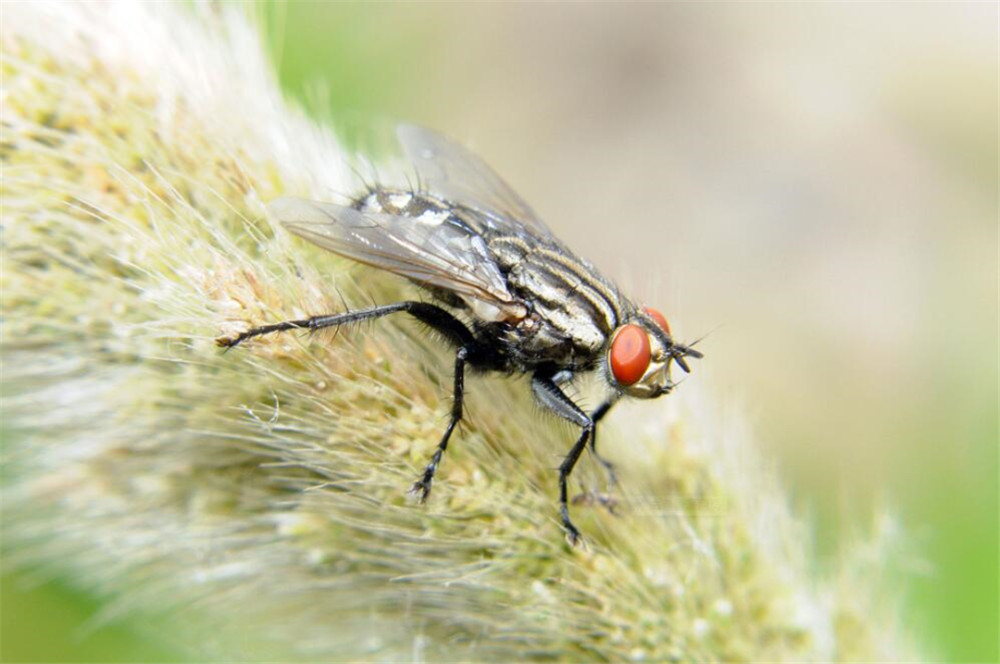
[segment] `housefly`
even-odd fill
[[[537,403],[580,428],[580,434],[559,467],[559,504],[562,525],[573,545],[581,538],[568,510],[567,480],[586,445],[610,472],[611,466],[596,454],[595,426],[621,396],[656,398],[672,391],[671,363],[689,372],[688,358],[701,358],[703,354],[674,340],[666,318],[657,310],[640,306],[626,297],[589,262],[576,256],[541,222],[529,206],[483,161],[452,141],[423,128],[401,124],[395,132],[404,156],[413,163],[422,186],[406,188],[371,186],[347,206],[296,198],[277,198],[267,208],[291,232],[331,252],[407,278],[428,292],[432,301],[404,301],[357,310],[263,325],[217,341],[228,348],[253,337],[293,329],[319,330],[405,312],[437,331],[455,350],[453,398],[450,421],[422,476],[411,489],[422,503],[430,493],[434,476],[463,412],[464,380],[466,369],[529,374]],[[578,374],[596,371],[605,379],[609,396],[595,411],[586,414],[560,387]]]

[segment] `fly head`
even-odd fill
[[[616,329],[610,339],[606,354],[606,374],[610,383],[628,395],[641,398],[654,398],[669,392],[674,386],[670,376],[671,363],[675,363],[685,372],[691,372],[685,357],[701,358],[702,354],[690,347],[674,342],[666,317],[656,309],[644,308]]]

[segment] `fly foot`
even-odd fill
[[[567,507],[564,502],[561,508],[561,519],[563,527],[566,532],[566,538],[568,543],[574,547],[582,545],[583,539],[579,531],[575,526],[570,519]]]
[[[563,526],[566,531],[566,540],[571,547],[584,547],[584,542],[582,536],[576,527],[570,521],[564,521]]]
[[[432,486],[432,479],[425,478],[414,482],[408,493],[411,497],[415,498],[418,503],[424,504],[430,494]]]
[[[239,334],[235,336],[220,336],[214,340],[216,345],[227,350],[239,344],[243,340]]]

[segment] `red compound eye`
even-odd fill
[[[654,319],[666,333],[670,334],[671,332],[669,324],[665,316],[660,311],[647,307],[643,309],[647,315]]]
[[[618,384],[627,387],[639,381],[645,373],[650,363],[651,353],[649,340],[646,332],[639,325],[629,324],[620,328],[612,341],[609,353],[609,362],[612,373]]]

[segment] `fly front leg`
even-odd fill
[[[570,519],[568,505],[567,480],[593,433],[594,425],[593,420],[576,405],[558,386],[549,374],[537,372],[532,376],[532,389],[539,403],[561,417],[580,427],[582,431],[579,438],[570,450],[559,467],[560,509],[562,524],[567,533],[567,538],[571,545],[576,545],[581,539],[580,533]]]
[[[619,400],[619,395],[616,393],[607,399],[590,414],[590,418],[594,426],[589,445],[590,450],[593,455],[606,471],[609,487],[613,487],[617,484],[617,480],[614,465],[602,457],[596,450],[596,426],[601,419],[606,415],[611,408]],[[573,379],[574,374],[568,370],[564,370],[558,372],[551,377],[552,383],[557,386],[563,385]]]
[[[453,404],[450,422],[420,480],[414,483],[410,490],[411,495],[415,496],[422,503],[426,500],[431,490],[433,479],[443,455],[447,448],[449,440],[463,413],[464,381],[465,364],[470,352],[470,348],[462,346],[456,353],[454,381]]]

